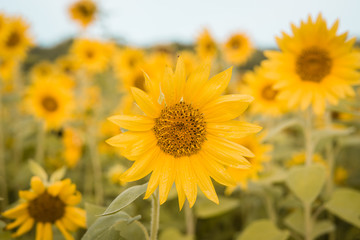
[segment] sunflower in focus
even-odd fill
[[[197,185],[201,189],[205,196],[217,204],[218,198],[210,177],[221,184],[229,186],[236,184],[226,171],[226,167],[249,168],[251,163],[244,157],[254,157],[251,151],[233,141],[260,130],[260,126],[233,120],[243,113],[253,99],[251,96],[238,94],[221,96],[231,78],[231,68],[220,73],[208,80],[210,69],[210,63],[201,65],[187,79],[183,59],[179,57],[175,71],[168,67],[165,70],[165,75],[161,82],[161,92],[151,91],[145,92],[135,87],[131,88],[134,99],[145,115],[116,115],[108,119],[120,127],[128,130],[107,140],[110,145],[119,148],[121,154],[134,162],[133,166],[121,175],[121,180],[126,182],[139,180],[152,172],[144,198],[149,198],[154,191],[159,187],[160,204],[164,203],[174,182],[177,190],[180,210],[183,205],[186,197],[191,208],[197,199]],[[152,80],[145,74],[146,85],[153,89],[158,89],[158,83]]]
[[[278,116],[284,112],[286,107],[283,100],[278,100],[278,91],[274,87],[277,83],[276,79],[269,78],[266,74],[266,70],[261,67],[256,67],[253,72],[248,72],[244,75],[244,79],[245,87],[242,83],[239,90],[254,97],[256,100],[251,106],[250,111],[256,114],[262,114],[272,116]]]
[[[230,63],[233,64],[240,65],[246,62],[254,51],[252,44],[248,36],[242,33],[238,33],[231,36],[224,45],[223,49],[224,49],[225,60]]]
[[[51,129],[60,127],[64,122],[70,118],[73,106],[73,98],[72,91],[68,87],[63,85],[61,82],[52,80],[45,80],[43,81],[35,81],[29,88],[27,92],[26,100],[27,108],[34,116],[44,121],[46,125],[46,127]]]
[[[75,184],[72,184],[70,179],[54,182],[48,186],[38,177],[36,176],[31,178],[31,190],[25,191],[19,191],[19,196],[21,199],[21,203],[17,206],[2,213],[3,216],[10,219],[14,219],[16,220],[5,227],[6,230],[11,230],[18,227],[17,231],[11,235],[14,237],[18,237],[28,232],[36,225],[36,240],[46,240],[53,239],[53,234],[52,225],[55,225],[60,231],[66,240],[72,240],[74,239],[70,233],[76,231],[79,227],[86,228],[85,211],[74,206],[81,202],[81,194],[76,189]]]
[[[264,163],[270,160],[269,152],[272,150],[272,146],[269,144],[265,144],[261,143],[262,137],[253,134],[246,137],[240,139],[235,142],[244,146],[254,153],[254,157],[248,159],[251,164],[251,168],[247,169],[242,169],[230,167],[226,168],[228,172],[238,185],[243,189],[247,189],[249,179],[250,180],[256,181],[260,172],[264,171]],[[227,194],[231,194],[235,190],[236,186],[227,187],[226,192]]]
[[[70,6],[69,10],[71,18],[78,22],[85,28],[95,20],[97,15],[98,9],[95,3],[91,0],[81,0],[77,2]]]
[[[204,29],[197,39],[196,44],[196,51],[198,55],[202,60],[211,59],[215,58],[217,54],[218,48],[217,50],[217,45],[215,41],[207,29]]]
[[[28,49],[33,45],[32,40],[29,36],[28,29],[28,25],[20,18],[9,18],[5,23],[0,32],[0,56],[7,58],[16,58],[20,60],[24,59],[26,55]]]
[[[77,39],[71,47],[71,51],[79,66],[84,68],[88,72],[94,74],[103,72],[108,66],[108,64],[112,55],[114,45],[111,43],[88,39]]]
[[[286,100],[290,108],[295,107],[299,107],[303,110],[311,106],[316,114],[323,113],[327,104],[333,105],[337,104],[338,100],[355,94],[352,85],[359,83],[360,75],[357,71],[360,67],[360,54],[352,49],[355,42],[355,38],[347,39],[347,33],[337,35],[337,31],[339,23],[338,19],[329,29],[326,22],[320,13],[315,21],[309,16],[307,22],[302,21],[299,27],[292,25],[292,35],[283,33],[281,38],[277,38],[277,42],[281,51],[266,51],[265,55],[270,59],[265,62],[266,67],[272,71],[268,73],[280,80],[275,89],[279,90],[279,99]]]

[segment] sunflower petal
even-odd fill
[[[131,90],[133,96],[136,102],[143,112],[148,116],[152,118],[157,118],[160,114],[160,110],[161,112],[160,106],[157,102],[153,102],[150,96],[143,91],[137,88],[132,87]]]
[[[108,120],[114,123],[120,127],[132,131],[147,131],[153,128],[154,124],[154,120],[151,118],[144,116],[136,115],[132,116],[128,115],[117,115],[115,116],[109,117]]]

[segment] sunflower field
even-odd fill
[[[338,31],[340,19],[330,23],[322,13],[305,15],[282,32],[273,33],[278,47],[274,49],[258,49],[248,33],[236,31],[225,41],[217,41],[210,28],[201,29],[191,45],[175,42],[141,47],[113,38],[91,38],[87,29],[102,17],[98,2],[91,0],[74,0],[65,13],[79,29],[78,35],[57,45],[46,48],[38,45],[26,18],[0,11],[0,239],[73,240],[281,240],[360,240],[360,86],[360,47],[352,33]]]

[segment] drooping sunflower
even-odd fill
[[[262,67],[256,67],[253,72],[247,72],[244,76],[243,80],[245,85],[244,87],[242,83],[239,90],[254,97],[256,100],[251,106],[250,111],[255,114],[263,114],[271,116],[278,116],[285,112],[285,108],[286,106],[283,100],[278,100],[278,91],[273,87],[277,84],[277,80],[273,78],[269,78],[266,74],[266,70]]]
[[[33,44],[28,32],[28,26],[23,19],[19,18],[9,18],[5,23],[1,30],[0,39],[0,56],[7,58],[15,58],[21,60],[26,56],[27,51]]]
[[[71,52],[79,65],[90,73],[94,74],[102,72],[107,68],[113,52],[113,44],[109,42],[103,42],[98,40],[88,39],[77,39],[71,48]]]
[[[81,194],[76,189],[75,184],[72,184],[70,179],[55,182],[48,186],[42,182],[42,180],[36,176],[31,179],[31,190],[25,191],[19,191],[19,196],[21,199],[21,203],[17,206],[2,213],[3,216],[10,219],[14,219],[16,220],[5,227],[6,230],[11,230],[18,227],[17,231],[11,237],[18,237],[28,232],[36,225],[36,240],[46,240],[53,239],[53,234],[52,225],[56,226],[67,240],[72,240],[74,239],[69,232],[75,232],[79,227],[86,228],[85,211],[74,206],[81,202]]]
[[[279,98],[287,101],[290,108],[299,107],[303,110],[311,106],[316,114],[320,114],[325,110],[326,104],[336,105],[338,100],[345,97],[354,95],[352,85],[359,83],[360,73],[356,71],[360,66],[360,54],[352,49],[355,42],[355,38],[347,40],[347,33],[337,35],[337,31],[339,23],[338,19],[329,29],[321,14],[319,14],[315,22],[310,15],[306,23],[302,21],[299,27],[292,24],[292,35],[283,33],[281,38],[277,37],[277,42],[281,51],[266,51],[265,55],[270,59],[263,64],[272,72],[268,72],[275,78],[279,78],[279,83],[275,86],[279,91]]]
[[[159,187],[160,204],[164,203],[174,182],[178,193],[179,205],[181,210],[186,197],[189,202],[190,208],[196,202],[198,185],[207,198],[218,204],[218,198],[210,177],[224,185],[234,185],[235,183],[226,170],[225,166],[231,166],[237,168],[248,168],[251,164],[244,158],[254,156],[248,149],[232,140],[261,130],[259,126],[234,120],[245,110],[253,99],[251,96],[238,94],[221,96],[230,81],[232,68],[226,70],[208,80],[210,69],[210,63],[202,65],[186,78],[184,62],[180,56],[174,74],[171,68],[166,68],[164,77],[161,82],[161,92],[155,91],[145,92],[137,88],[131,89],[134,99],[145,115],[119,115],[108,118],[120,127],[128,130],[107,140],[110,145],[118,147],[123,156],[135,162],[121,177],[121,180],[126,182],[139,180],[152,172],[145,195],[147,199]],[[150,89],[159,89],[157,82],[152,82],[145,73],[146,83]]]
[[[226,168],[228,172],[238,185],[243,189],[247,189],[249,179],[250,180],[257,180],[259,173],[263,171],[264,167],[264,163],[270,160],[269,152],[271,151],[272,147],[270,144],[261,143],[262,139],[262,136],[257,136],[253,134],[243,138],[236,141],[236,143],[240,144],[244,146],[254,153],[255,156],[247,159],[251,162],[251,168],[247,169],[242,169],[230,167]],[[236,186],[227,187],[226,192],[227,194],[231,194],[235,190]]]
[[[69,11],[71,18],[78,22],[85,28],[95,20],[97,15],[98,9],[95,3],[91,0],[81,0],[74,3],[74,4],[70,6]]]
[[[27,108],[31,114],[45,122],[46,127],[51,129],[60,127],[63,123],[71,117],[71,113],[73,108],[73,98],[72,91],[65,85],[58,81],[50,80],[45,80],[41,81],[35,81],[29,88],[27,92],[26,99]]]
[[[217,45],[215,41],[208,30],[206,29],[204,29],[197,39],[196,44],[196,51],[199,57],[203,60],[212,59],[215,57],[216,57],[218,50]]]
[[[245,63],[249,58],[253,52],[254,50],[251,42],[249,38],[246,34],[242,33],[238,33],[233,35],[228,39],[224,45],[223,49],[224,49],[225,60],[231,64],[233,64],[240,65]]]

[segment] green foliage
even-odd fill
[[[48,176],[46,172],[39,164],[32,160],[29,160],[28,164],[29,166],[30,171],[34,174],[33,175],[40,177],[44,182],[47,182],[48,178]]]
[[[199,200],[197,204],[195,206],[195,214],[198,218],[205,219],[210,218],[224,214],[238,207],[239,205],[239,200],[235,199],[227,198],[220,197],[219,200],[220,204],[218,205],[214,203],[207,200]]]
[[[52,183],[60,180],[65,176],[66,172],[66,167],[64,166],[60,168],[55,171],[50,177],[50,183]]]
[[[290,233],[286,230],[281,230],[276,227],[270,220],[262,219],[264,220],[258,220],[251,223],[236,240],[253,240],[257,239],[278,240],[284,240],[288,239]]]
[[[326,209],[335,215],[353,225],[360,228],[360,192],[349,188],[342,188],[335,190],[330,199],[325,205]]]
[[[12,239],[11,237],[11,233],[7,231],[4,230],[4,229],[6,225],[3,221],[0,220],[0,239],[4,240],[8,240]]]
[[[175,240],[193,240],[193,237],[191,236],[186,236],[181,233],[178,229],[174,228],[168,228],[163,231],[162,232],[159,238],[159,240],[170,240],[168,239]]]

